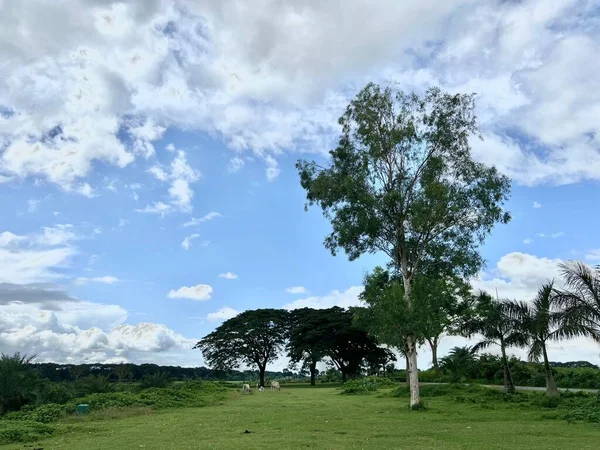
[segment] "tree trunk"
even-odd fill
[[[347,380],[347,375],[345,371],[342,371],[342,380],[344,384]]]
[[[409,351],[405,350],[405,362],[406,380],[406,386],[409,387],[410,385],[410,380],[409,363],[408,352]]]
[[[409,362],[409,376],[410,398],[410,407],[413,408],[418,407],[420,404],[419,381],[418,378],[417,355],[416,342],[411,335],[410,337],[407,337],[407,345],[409,352],[408,356]]]
[[[260,380],[259,381],[259,385],[263,387],[265,386],[265,373],[266,365],[265,367],[259,366],[259,376]]]
[[[551,366],[550,366],[547,354],[545,342],[543,342],[542,345],[544,362],[546,379],[546,386],[547,390],[546,392],[548,396],[558,396],[559,392],[554,379]]]
[[[432,352],[432,361],[433,369],[435,370],[437,374],[441,374],[441,370],[439,366],[437,354],[438,346],[438,338],[436,337],[432,339],[428,339],[429,344]]]
[[[311,384],[313,387],[316,383],[316,362],[311,362],[310,367],[310,372]]]
[[[420,404],[420,399],[418,373],[417,358],[417,342],[412,335],[406,338],[407,353],[409,364],[409,376],[410,398],[410,408],[417,408]],[[407,268],[405,263],[402,268],[404,291],[404,297],[408,308],[412,310],[412,281],[411,277],[407,276]]]
[[[515,393],[516,391],[515,387],[513,383],[509,368],[508,361],[506,354],[506,350],[503,342],[501,342],[501,347],[503,364],[504,368],[504,393]]]

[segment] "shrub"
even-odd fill
[[[0,444],[5,444],[19,442],[26,442],[43,438],[51,435],[56,431],[54,426],[38,422],[14,421],[2,420],[0,423]]]
[[[29,405],[23,408],[21,411],[8,414],[5,418],[8,420],[14,420],[34,422],[47,423],[55,422],[65,415],[66,411],[65,405],[53,404],[42,404],[44,405],[35,406]]]
[[[383,388],[392,388],[397,386],[397,384],[387,378],[377,377],[365,377],[367,378],[356,379],[347,381],[340,389],[342,394],[353,395],[371,393]]]
[[[115,389],[114,385],[110,383],[108,376],[94,375],[89,376],[81,379],[77,384],[78,391],[82,394],[107,393],[113,392]]]
[[[170,380],[169,375],[165,372],[159,371],[155,373],[150,375],[145,375],[142,379],[140,385],[142,389],[153,388],[164,388],[170,384]]]

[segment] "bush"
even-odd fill
[[[397,384],[387,378],[377,377],[365,377],[367,378],[356,379],[347,381],[340,389],[342,394],[346,394],[353,395],[371,393],[383,388],[392,388],[397,386]]]
[[[66,411],[65,405],[53,404],[44,404],[37,406],[27,406],[20,411],[8,414],[5,418],[8,420],[14,420],[34,422],[45,423],[49,423],[57,421],[65,415]]]
[[[166,387],[170,384],[170,380],[169,375],[165,372],[158,371],[154,374],[149,375],[145,375],[142,379],[140,385],[142,389],[153,388],[162,388]]]
[[[2,420],[0,423],[0,444],[6,444],[18,442],[26,442],[40,439],[51,435],[56,431],[54,426],[38,422],[16,421],[6,421]]]
[[[84,395],[88,394],[101,393],[109,393],[114,391],[115,387],[109,380],[108,376],[94,375],[90,375],[90,376],[80,379],[76,385],[79,392]]]
[[[73,384],[64,382],[60,383],[44,380],[40,388],[40,397],[39,401],[42,403],[49,403],[64,404],[77,397],[77,392]]]

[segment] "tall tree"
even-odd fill
[[[508,357],[506,352],[507,348],[514,346],[523,347],[528,344],[528,334],[520,326],[517,320],[510,316],[510,309],[506,301],[502,301],[495,299],[486,292],[480,292],[476,300],[474,314],[464,325],[464,331],[468,338],[480,334],[484,338],[472,347],[472,351],[476,352],[494,345],[500,347],[504,373],[504,389],[506,393],[515,393],[515,387],[511,376]]]
[[[267,364],[277,358],[282,350],[287,338],[289,313],[285,310],[273,309],[258,309],[244,312],[226,321],[214,331],[203,338],[193,347],[201,350],[205,359],[212,368],[219,370],[227,370],[243,364],[256,366],[259,371],[260,385],[264,387],[265,379],[265,372]]]
[[[334,255],[341,247],[352,261],[364,253],[383,252],[390,258],[390,266],[403,277],[404,301],[409,310],[415,306],[411,288],[419,275],[431,271],[442,274],[460,274],[464,276],[475,274],[483,263],[477,248],[497,222],[508,222],[509,216],[502,207],[509,194],[510,182],[493,168],[474,161],[470,153],[469,138],[478,134],[473,95],[452,95],[435,88],[429,89],[423,97],[368,84],[349,105],[340,120],[342,131],[338,147],[330,152],[332,165],[324,169],[315,162],[297,161],[302,186],[307,192],[307,206],[317,203],[332,224],[333,231],[325,240],[325,245]],[[417,356],[418,337],[410,334],[405,337],[409,360],[411,407],[420,404],[418,379]]]
[[[593,268],[582,262],[576,261],[571,261],[560,265],[561,274],[566,284],[566,289],[557,292],[556,300],[563,312],[563,322],[566,327],[576,327],[583,331],[585,335],[592,337],[595,341],[600,341],[600,265]]]
[[[292,364],[302,363],[302,367],[308,369],[310,373],[311,385],[316,385],[317,363],[327,355],[327,348],[325,338],[321,335],[322,327],[323,311],[310,308],[303,308],[294,310],[290,314],[290,326],[289,339],[287,345],[288,356]]]

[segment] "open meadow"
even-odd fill
[[[426,410],[411,411],[407,408],[408,392],[405,388],[385,389],[363,395],[344,395],[338,386],[324,385],[314,387],[296,385],[283,387],[280,392],[265,391],[242,395],[238,390],[228,389],[225,398],[213,406],[172,408],[159,410],[139,407],[97,410],[83,418],[67,417],[58,422],[55,437],[22,444],[11,444],[0,446],[2,450],[32,449],[140,449],[396,449],[532,449],[597,449],[600,436],[599,424],[567,419],[563,417],[577,418],[571,405],[597,404],[597,397],[585,394],[563,394],[560,401],[550,402],[541,393],[525,392],[508,396],[494,389],[451,386],[425,386],[422,393]]]

